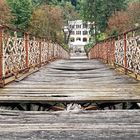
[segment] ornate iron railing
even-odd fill
[[[131,30],[119,35],[116,37],[112,37],[105,40],[96,44],[93,48],[89,51],[88,56],[91,60],[92,58],[99,59],[100,59],[106,63],[108,63],[112,65],[118,65],[124,68],[126,74],[128,70],[129,70],[133,72],[137,75],[138,74],[140,74],[140,27],[137,28],[132,30]]]
[[[0,25],[0,86],[4,86],[6,78],[14,76],[17,77],[17,75],[26,70],[27,71],[32,68],[39,67],[42,65],[47,63],[52,60],[57,59],[61,59],[61,58],[65,59],[69,58],[69,53],[58,44],[47,40],[45,39],[37,38],[33,37],[27,33],[22,33],[24,32],[17,31],[8,27],[1,27]]]

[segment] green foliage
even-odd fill
[[[79,16],[77,12],[76,11],[74,6],[72,6],[70,2],[66,2],[64,6],[63,7],[63,17],[66,25],[68,22],[68,21],[75,20],[78,18],[79,18]]]
[[[92,38],[90,42],[86,45],[85,46],[84,48],[86,53],[88,53],[91,48],[96,44],[95,38]]]
[[[69,46],[67,44],[63,43],[61,43],[61,46],[67,51],[69,51]]]
[[[91,38],[90,42],[87,45],[85,45],[85,50],[87,54],[91,48],[93,48],[93,46],[98,42],[102,41],[103,40],[106,38],[106,34],[105,33],[102,33],[97,35],[97,40],[95,40],[95,38],[93,37]],[[96,42],[96,41],[98,41]]]
[[[92,21],[91,22],[95,21],[95,23],[98,29],[102,32],[104,32],[107,27],[107,23],[109,18],[112,14],[113,13],[116,11],[118,11],[122,9],[125,9],[126,5],[126,4],[125,0],[88,0],[84,1],[84,0],[82,2],[82,14],[84,19],[88,21]]]
[[[21,30],[26,30],[28,27],[32,13],[33,8],[32,3],[30,0],[7,0],[9,4],[10,8],[11,6],[12,13],[14,16],[15,17],[12,21],[13,24],[18,28],[23,29]]]
[[[97,40],[98,42],[103,40],[108,36],[104,33],[101,33],[97,35]]]

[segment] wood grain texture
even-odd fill
[[[69,60],[61,60],[53,62],[39,70],[38,72],[34,73],[21,81],[14,82],[8,85],[4,88],[0,90],[0,103],[6,102],[10,103],[15,102],[19,103],[26,102],[56,102],[54,101],[61,102],[72,102],[83,101],[94,102],[98,101],[114,102],[123,101],[140,102],[140,83],[137,81],[125,75],[119,74],[115,71],[97,60],[93,60],[81,59],[82,60],[74,59]]]
[[[135,110],[129,111],[130,110],[125,111],[121,111],[117,110],[119,111],[95,111],[81,112],[83,111],[75,112],[52,112],[54,113],[48,112],[29,112],[7,111],[0,111],[0,139],[3,140],[13,140],[17,139],[22,140],[28,139],[29,140],[65,140],[129,140],[139,140],[140,138],[140,112]]]

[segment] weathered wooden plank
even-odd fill
[[[6,86],[6,87],[0,90],[0,102],[47,102],[53,101],[62,102],[66,101],[67,102],[86,101],[91,102],[102,101],[113,102],[111,101],[118,102],[122,101],[140,102],[140,83],[137,81],[125,75],[120,74],[115,72],[114,70],[109,68],[104,64],[96,60],[87,60],[59,60],[41,68],[38,72],[31,75],[24,79],[23,81],[15,82]]]
[[[140,111],[133,110],[121,111],[117,110],[119,111],[91,111],[85,112],[87,111],[66,112],[68,111],[60,112],[21,112],[23,113],[16,111],[0,111],[0,138],[3,139],[23,139],[21,140],[30,139],[32,140],[37,139],[41,139],[46,140],[44,139],[65,140],[72,140],[70,139],[77,140],[77,139],[84,140],[86,139],[91,140],[95,139],[98,140],[103,139],[108,140],[112,139],[119,140],[128,140],[126,139],[133,140],[131,139],[136,140],[140,139],[140,118],[139,120],[140,115]]]

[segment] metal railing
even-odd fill
[[[8,27],[0,26],[0,85],[2,88],[5,84],[5,79],[10,77],[15,76],[15,77],[19,74],[24,71],[24,72],[27,71],[32,68],[40,67],[44,64],[48,63],[50,61],[57,59],[68,59],[69,57],[69,53],[58,44],[49,40],[48,40],[41,38],[36,38],[33,36],[27,33],[22,32]]]
[[[117,65],[123,67],[125,70],[126,75],[128,70],[132,72],[137,75],[138,74],[140,74],[140,27],[137,28],[133,29],[128,31],[121,34],[116,37],[111,37],[96,44],[88,53],[89,60],[90,59],[99,59],[106,63],[113,65]]]

